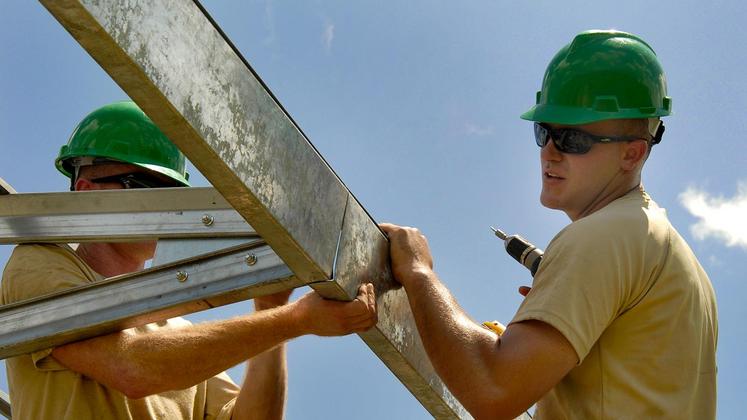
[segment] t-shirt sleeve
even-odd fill
[[[57,245],[45,244],[33,244],[31,245],[20,245],[15,248],[3,272],[2,289],[2,303],[7,304],[20,301],[71,288],[92,283],[95,279],[93,272],[80,261],[76,257],[69,248]]]
[[[551,243],[535,276],[531,291],[521,305],[511,323],[533,320],[545,322],[560,332],[574,348],[580,364],[603,332],[625,308],[633,293],[633,277],[631,273],[631,252],[623,245],[626,241],[608,229],[593,223],[576,223],[560,232]]]
[[[206,408],[205,419],[226,420],[230,420],[232,415],[235,402],[239,392],[239,388],[224,371],[222,373],[208,380],[207,385]]]
[[[8,304],[91,283],[95,278],[95,274],[72,254],[72,250],[63,246],[48,244],[33,244],[29,245],[20,245],[15,248],[3,272],[2,285],[2,304]],[[52,349],[46,349],[31,353],[31,357],[35,367],[40,370],[60,370],[66,369],[51,356]]]

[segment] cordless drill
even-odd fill
[[[531,275],[534,276],[539,266],[543,256],[543,251],[535,246],[519,235],[507,235],[502,231],[491,226],[495,236],[503,240],[506,250],[511,257],[530,270]]]

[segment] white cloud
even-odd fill
[[[691,187],[679,195],[680,201],[687,210],[701,220],[690,227],[691,231],[695,238],[700,240],[711,237],[724,241],[727,246],[738,246],[747,251],[747,180],[739,182],[736,194],[732,198],[713,197],[706,191]]]
[[[266,45],[270,45],[274,43],[275,39],[275,27],[274,14],[272,0],[266,0],[264,7],[264,23],[267,34],[263,42]]]
[[[331,53],[332,44],[335,34],[334,36],[335,25],[326,21],[322,35],[322,41],[324,48],[327,53]]]
[[[465,125],[465,130],[468,135],[485,136],[493,134],[494,130],[492,126],[484,127],[468,122]]]

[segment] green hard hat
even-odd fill
[[[630,33],[611,30],[591,30],[578,34],[571,43],[563,47],[550,62],[545,73],[541,91],[537,92],[535,105],[528,111],[521,115],[522,119],[541,122],[576,125],[611,119],[646,118],[655,118],[671,115],[671,98],[667,96],[665,75],[653,49],[642,39]]]
[[[55,162],[57,169],[65,175],[72,178],[81,158],[91,158],[101,161],[111,161],[127,163],[139,166],[166,176],[181,186],[189,186],[184,155],[161,131],[133,101],[121,101],[104,106],[92,112],[81,121],[71,135],[67,144],[63,145]]]

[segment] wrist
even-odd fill
[[[434,272],[431,268],[424,266],[417,266],[412,269],[403,275],[402,278],[398,279],[405,287],[405,288],[416,287],[424,283],[428,283],[432,281],[435,276]]]
[[[307,320],[303,313],[303,309],[297,300],[281,307],[277,309],[283,318],[290,335],[294,338],[308,334],[307,327]]]

